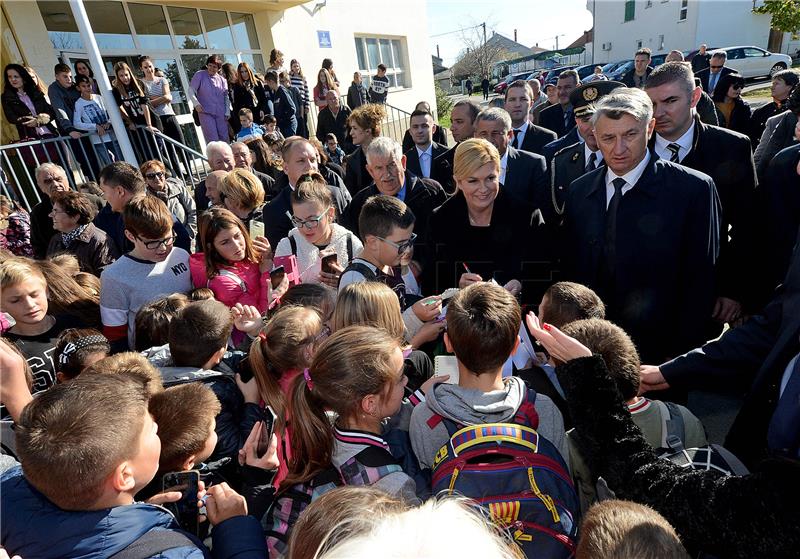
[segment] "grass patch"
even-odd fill
[[[770,90],[771,90],[770,86],[766,86],[761,88],[755,89],[742,94],[742,98],[767,98],[771,97]]]
[[[439,125],[443,127],[449,128],[451,125],[451,116],[449,111],[447,114],[440,118],[439,119]]]

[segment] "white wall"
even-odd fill
[[[9,23],[13,29],[18,41],[19,46],[26,61],[48,85],[53,81],[53,66],[58,63],[42,17],[35,1],[3,1],[3,6],[6,11]]]
[[[428,49],[426,0],[405,0],[401,2],[378,2],[366,0],[328,0],[327,5],[312,16],[306,9],[315,6],[312,2],[280,12],[263,12],[256,14],[256,24],[262,37],[267,35],[261,45],[266,57],[273,46],[285,53],[286,62],[297,57],[303,68],[311,89],[315,85],[316,75],[323,58],[332,58],[342,94],[346,93],[358,64],[354,38],[356,34],[396,38],[401,39],[407,53],[407,88],[390,90],[387,103],[410,112],[419,101],[426,100],[435,105],[434,86],[430,55]],[[317,30],[330,31],[332,48],[318,48]],[[272,44],[264,44],[270,39]]]
[[[697,36],[699,42],[704,42],[711,46],[720,47],[742,45],[752,45],[767,48],[769,40],[771,15],[752,14],[753,2],[746,0],[721,0],[700,2]]]

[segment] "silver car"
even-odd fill
[[[776,53],[772,53],[761,48],[753,46],[736,46],[734,47],[726,47],[718,50],[723,50],[727,52],[727,61],[725,65],[734,69],[746,78],[750,78],[764,76],[771,76],[777,72],[791,67],[792,63],[791,57],[785,54]]]

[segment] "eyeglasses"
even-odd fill
[[[158,240],[152,240],[148,241],[136,236],[137,239],[143,243],[145,247],[149,250],[155,250],[162,247],[166,248],[167,247],[173,245],[176,239],[177,239],[177,235],[173,234],[172,236],[162,239]]]
[[[158,171],[160,172],[149,173],[145,174],[145,178],[149,180],[152,180],[157,178],[160,179],[164,177],[166,173]]]
[[[713,69],[720,69],[724,66],[722,65],[710,65],[710,68]]]
[[[319,226],[320,222],[327,214],[331,207],[327,207],[322,213],[315,217],[312,217],[306,220],[301,220],[295,216],[289,215],[292,223],[296,228],[301,229],[305,227],[306,229],[311,230],[315,229]]]
[[[417,238],[417,235],[412,233],[411,237],[407,240],[400,243],[394,242],[385,238],[376,236],[380,240],[396,248],[399,256],[400,255],[408,251],[412,248],[414,243]]]

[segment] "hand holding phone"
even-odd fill
[[[271,407],[268,405],[259,411],[261,411],[261,427],[256,447],[256,457],[260,459],[267,453],[277,417]]]
[[[198,493],[200,482],[200,473],[196,470],[173,472],[165,474],[162,479],[162,487],[164,492],[171,491],[181,491],[181,499],[171,503],[164,503],[164,507],[173,513],[182,529],[195,535],[199,534],[199,524]]]
[[[255,219],[251,219],[249,223],[249,232],[251,239],[255,239],[257,237],[263,237],[265,234],[265,225],[262,221]]]
[[[332,253],[326,255],[321,258],[321,271],[325,273],[332,274],[337,274],[340,270],[334,269],[334,265],[338,265],[338,256],[336,253]]]

